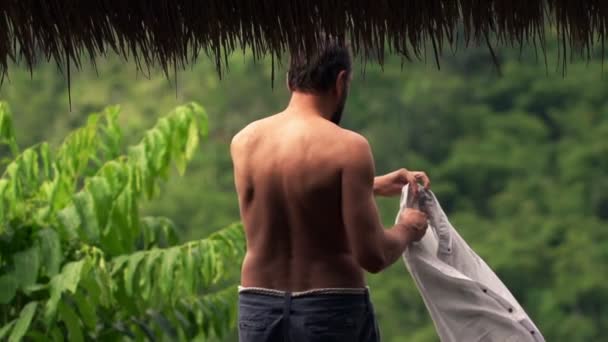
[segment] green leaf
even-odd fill
[[[192,120],[189,125],[186,144],[185,149],[185,156],[188,161],[193,157],[195,149],[198,147],[199,141],[199,134],[196,122],[195,120]]]
[[[156,276],[159,268],[157,261],[163,254],[163,250],[155,248],[145,252],[149,255],[146,256],[145,267],[142,274],[143,274],[140,284],[142,288],[140,295],[145,301],[149,300],[153,290],[154,286],[158,284]]]
[[[159,283],[160,288],[163,295],[169,296],[175,281],[173,276],[175,272],[175,266],[178,261],[179,263],[180,249],[175,247],[166,250],[163,256],[161,269]]]
[[[109,300],[106,295],[107,287],[114,285],[112,281],[105,282],[101,283],[105,286],[103,290],[97,282],[97,278],[100,273],[108,274],[105,271],[100,269],[99,265],[95,265],[97,266],[91,268],[91,272],[87,274],[87,276],[81,279],[79,286],[82,290],[77,291],[73,294],[77,301],[80,296],[85,296],[90,301],[90,305],[94,306],[95,311],[97,307],[107,307]],[[90,294],[96,294],[94,295],[88,295]]]
[[[54,276],[59,270],[60,264],[62,260],[62,251],[59,236],[55,230],[50,228],[45,228],[37,232],[38,238],[38,242],[40,250],[40,255],[44,257],[41,259],[42,273],[50,277]]]
[[[15,269],[14,272],[18,285],[22,289],[28,287],[36,283],[40,266],[40,254],[37,246],[34,246],[26,250],[19,252],[13,255],[13,260]]]
[[[117,272],[122,271],[123,266],[129,261],[129,259],[130,255],[121,255],[116,257],[111,260],[111,265],[110,269],[111,275],[115,275]]]
[[[7,218],[7,212],[10,207],[10,203],[11,198],[7,198],[6,193],[9,186],[9,181],[5,179],[0,179],[0,234],[4,233],[5,228],[5,224],[4,222]],[[5,203],[5,201],[9,203]]]
[[[59,172],[59,169],[55,163],[51,164],[53,177],[41,184],[39,191],[44,200],[49,208],[49,212],[55,213],[56,211],[65,207],[71,199],[73,190],[73,186],[67,176]]]
[[[17,320],[16,319],[6,324],[0,328],[0,340],[3,340],[6,335],[10,332],[12,328],[15,324]]]
[[[67,291],[73,293],[75,292],[81,278],[82,270],[85,265],[86,260],[80,260],[73,262],[69,263],[64,266],[59,278],[59,282],[58,286]]]
[[[75,206],[70,205],[60,211],[57,216],[62,228],[63,234],[62,238],[70,240],[75,240],[78,236],[79,229],[81,225],[80,216]]]
[[[144,249],[148,249],[152,246],[161,247],[168,247],[176,245],[179,241],[177,229],[171,220],[165,217],[148,217],[141,218],[141,227],[142,225],[141,236]]]
[[[40,146],[40,155],[42,159],[43,170],[45,178],[50,178],[51,161],[49,145],[47,142],[43,142]]]
[[[45,284],[35,284],[24,288],[24,292],[29,296],[31,296],[33,292],[37,292],[39,291],[46,290],[49,288],[49,284],[47,283]]]
[[[99,271],[98,269],[94,269],[93,275],[89,284],[88,289],[93,289],[89,292],[94,293],[98,293],[98,299],[101,306],[106,307],[110,307],[115,300],[112,290],[112,286],[116,286],[115,283],[108,272],[104,271]]]
[[[147,255],[143,252],[137,252],[132,255],[129,258],[128,264],[124,273],[125,290],[128,296],[133,295],[133,279],[140,261]]]
[[[118,115],[120,111],[120,106],[110,106],[104,109],[105,127],[104,125],[103,129],[105,136],[104,142],[102,147],[106,155],[105,154],[106,159],[112,159],[118,156],[120,152],[120,147],[122,140],[122,135],[121,130],[117,122]]]
[[[79,342],[84,340],[81,326],[80,321],[78,317],[72,308],[64,302],[60,301],[58,309],[58,319],[64,322],[66,326],[68,333],[68,341],[73,342]]]
[[[61,296],[64,291],[68,291],[74,293],[80,281],[83,268],[85,264],[85,259],[68,263],[63,267],[62,272],[53,277],[50,282],[51,287],[50,292],[50,297],[46,304],[44,318],[46,323],[50,324],[57,310],[57,306],[61,298]]]
[[[96,310],[93,303],[91,303],[91,299],[86,297],[78,290],[74,295],[74,299],[82,320],[88,329],[94,330],[96,326],[97,322],[97,315]]]
[[[15,342],[20,341],[25,334],[31,322],[37,308],[38,302],[30,302],[22,309],[15,325],[8,340],[10,342]]]
[[[38,175],[39,171],[38,154],[33,148],[28,148],[23,152],[21,156],[22,160],[22,168],[24,175],[25,180],[27,185],[29,189],[39,186],[39,180]]]
[[[110,209],[111,209],[113,202],[112,190],[108,181],[102,177],[93,177],[88,180],[86,186],[87,190],[93,198],[95,212],[96,216],[95,219],[98,223],[98,229],[103,230],[108,222]]]
[[[112,160],[103,165],[95,177],[100,177],[104,179],[109,185],[110,192],[114,198],[115,197],[122,192],[124,187],[128,182],[129,172],[128,168],[123,161],[119,160]]]
[[[197,289],[196,285],[195,269],[193,253],[192,246],[188,245],[186,249],[185,254],[183,258],[183,264],[182,285],[187,292],[193,293]]]
[[[81,191],[74,196],[73,201],[78,213],[81,226],[84,230],[84,237],[86,237],[86,242],[91,243],[98,243],[100,235],[98,218],[95,209],[93,198],[88,191]]]
[[[221,275],[222,269],[218,255],[217,245],[208,240],[207,243],[199,245],[199,252],[202,259],[203,282],[203,286],[207,287],[211,285],[217,281]]]
[[[192,110],[198,120],[198,124],[201,136],[206,136],[208,133],[208,116],[205,109],[202,106],[195,102],[192,102],[187,105],[192,109]]]
[[[8,273],[0,276],[0,304],[6,304],[10,303],[14,296],[18,287],[18,282],[13,273]]]
[[[57,153],[57,163],[61,168],[62,173],[67,174],[73,181],[86,168],[89,161],[94,155],[99,142],[97,138],[97,126],[99,119],[99,115],[90,115],[87,120],[87,124],[70,133],[64,140]]]

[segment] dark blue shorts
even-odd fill
[[[240,342],[378,342],[380,339],[373,307],[369,297],[369,291],[361,289],[361,293],[334,293],[328,294],[316,293],[297,295],[288,292],[264,293],[247,290],[239,292],[239,306],[238,329]]]

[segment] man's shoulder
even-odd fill
[[[244,154],[247,147],[248,143],[251,139],[253,132],[255,128],[255,124],[251,123],[239,131],[232,137],[230,145],[230,152],[232,157],[235,161],[241,158],[239,156]]]
[[[367,139],[362,135],[356,132],[341,128],[338,139],[339,141],[338,145],[339,147],[337,153],[338,158],[335,160],[344,168],[358,167],[362,165],[368,165],[373,158],[370,145]]]
[[[246,145],[248,140],[250,140],[257,134],[265,119],[262,119],[251,122],[239,131],[232,137],[231,144],[231,148],[238,148]]]
[[[230,147],[231,153],[233,157],[240,155],[247,155],[251,150],[256,148],[256,147],[263,138],[266,137],[273,126],[273,119],[276,115],[271,116],[256,120],[248,124],[234,135],[231,140]]]
[[[341,133],[342,135],[341,139],[343,140],[343,145],[346,150],[351,153],[364,153],[370,150],[370,146],[368,140],[362,135],[356,132],[346,129],[341,129]]]

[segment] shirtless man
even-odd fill
[[[376,341],[380,339],[363,272],[378,273],[396,261],[412,241],[420,240],[427,228],[426,214],[413,209],[405,210],[394,227],[385,230],[381,224],[374,196],[399,196],[404,184],[410,184],[416,194],[419,180],[428,188],[429,180],[424,172],[413,172],[403,169],[375,178],[374,162],[369,144],[364,137],[339,126],[351,78],[351,58],[348,48],[329,40],[323,49],[310,58],[293,57],[288,74],[288,87],[293,92],[288,107],[282,112],[250,124],[234,137],[231,146],[236,188],[247,241],[247,253],[243,263],[239,301],[239,338],[241,342],[292,341],[343,341],[347,342]]]

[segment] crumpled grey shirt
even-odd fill
[[[403,259],[421,294],[442,342],[484,342],[545,341],[541,333],[507,288],[485,262],[473,251],[450,223],[446,215],[432,192],[421,189],[418,201],[412,201],[413,196],[408,196],[408,187],[404,186],[402,193],[399,215],[406,207],[419,208],[425,206],[429,219],[429,227],[424,237],[418,242],[412,243],[403,254]]]

